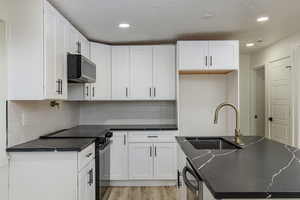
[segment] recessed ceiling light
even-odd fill
[[[252,47],[256,44],[252,43],[248,43],[247,42],[246,47]]]
[[[269,20],[269,17],[265,16],[257,18],[257,22],[265,22]]]
[[[121,23],[117,26],[120,28],[129,28],[130,26],[130,24],[126,23]]]

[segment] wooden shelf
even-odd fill
[[[187,70],[181,71],[180,69],[179,74],[182,75],[186,75],[201,74],[227,74],[231,72],[235,71],[237,70]]]

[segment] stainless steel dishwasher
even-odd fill
[[[203,183],[201,179],[199,179],[196,173],[193,169],[188,162],[187,163],[182,172],[183,180],[185,184],[187,191],[186,190],[187,196],[186,200],[203,200]]]

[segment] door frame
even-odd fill
[[[293,133],[294,142],[294,146],[299,147],[300,147],[300,101],[300,81],[298,77],[300,76],[300,68],[299,70],[300,64],[300,44],[298,44],[293,48],[292,55],[292,61],[291,59],[292,66],[295,66],[291,69],[293,70],[292,76],[293,82],[293,92],[292,90],[293,96],[292,95],[293,104],[292,102],[293,108],[293,127],[294,135]]]
[[[253,135],[257,135],[256,130],[256,121],[254,117],[254,116],[256,112],[256,71],[263,68],[265,69],[265,105],[268,105],[267,104],[267,97],[266,93],[267,89],[266,78],[266,65],[262,64],[264,65],[260,65],[251,67],[250,72],[250,95],[251,93],[250,102],[250,134]],[[265,124],[265,133],[267,129]],[[265,109],[265,117],[267,112]],[[267,106],[265,106],[266,109]],[[267,136],[266,133],[265,136]],[[266,122],[266,117],[265,120]]]
[[[0,82],[0,100],[6,102],[7,98],[7,71],[6,66],[7,62],[6,58],[7,52],[7,46],[6,42],[7,36],[7,27],[6,22],[0,19],[0,31],[4,33],[4,38],[0,39],[0,40],[4,39],[3,40],[4,45],[2,51],[3,57],[4,57],[2,62],[0,62],[0,75],[1,73]],[[0,112],[2,116],[0,118],[0,141],[6,142],[2,144],[0,144],[0,167],[8,164],[8,158],[5,149],[7,146],[7,130],[6,123],[7,125],[6,112],[6,103],[2,102],[1,103]]]
[[[294,84],[295,76],[295,69],[293,61],[293,56],[287,56],[277,59],[273,59],[275,60],[269,61],[266,65],[266,92],[266,113],[265,117],[266,123],[266,137],[270,139],[271,139],[271,134],[270,123],[268,119],[270,115],[270,110],[271,105],[270,101],[271,99],[270,92],[270,71],[271,65],[275,62],[282,61],[280,60],[290,59],[290,63],[292,67],[291,70],[290,89],[290,99],[289,97],[290,103],[289,101],[290,116],[289,131],[291,135],[291,137],[289,145],[290,145],[294,146],[295,142],[294,126],[294,122],[295,102],[295,97],[296,95],[294,93],[295,89],[295,82]]]

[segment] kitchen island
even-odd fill
[[[219,199],[247,199],[251,198],[255,199],[276,198],[280,198],[284,199],[291,198],[300,198],[300,153],[299,149],[286,145],[261,137],[250,136],[241,138],[245,145],[241,146],[234,144],[234,137],[218,137],[239,147],[234,149],[226,149],[218,150],[202,149],[196,148],[190,141],[188,137],[176,137],[177,141],[186,156],[187,160],[197,175],[204,183],[204,190],[210,193],[212,198]]]

